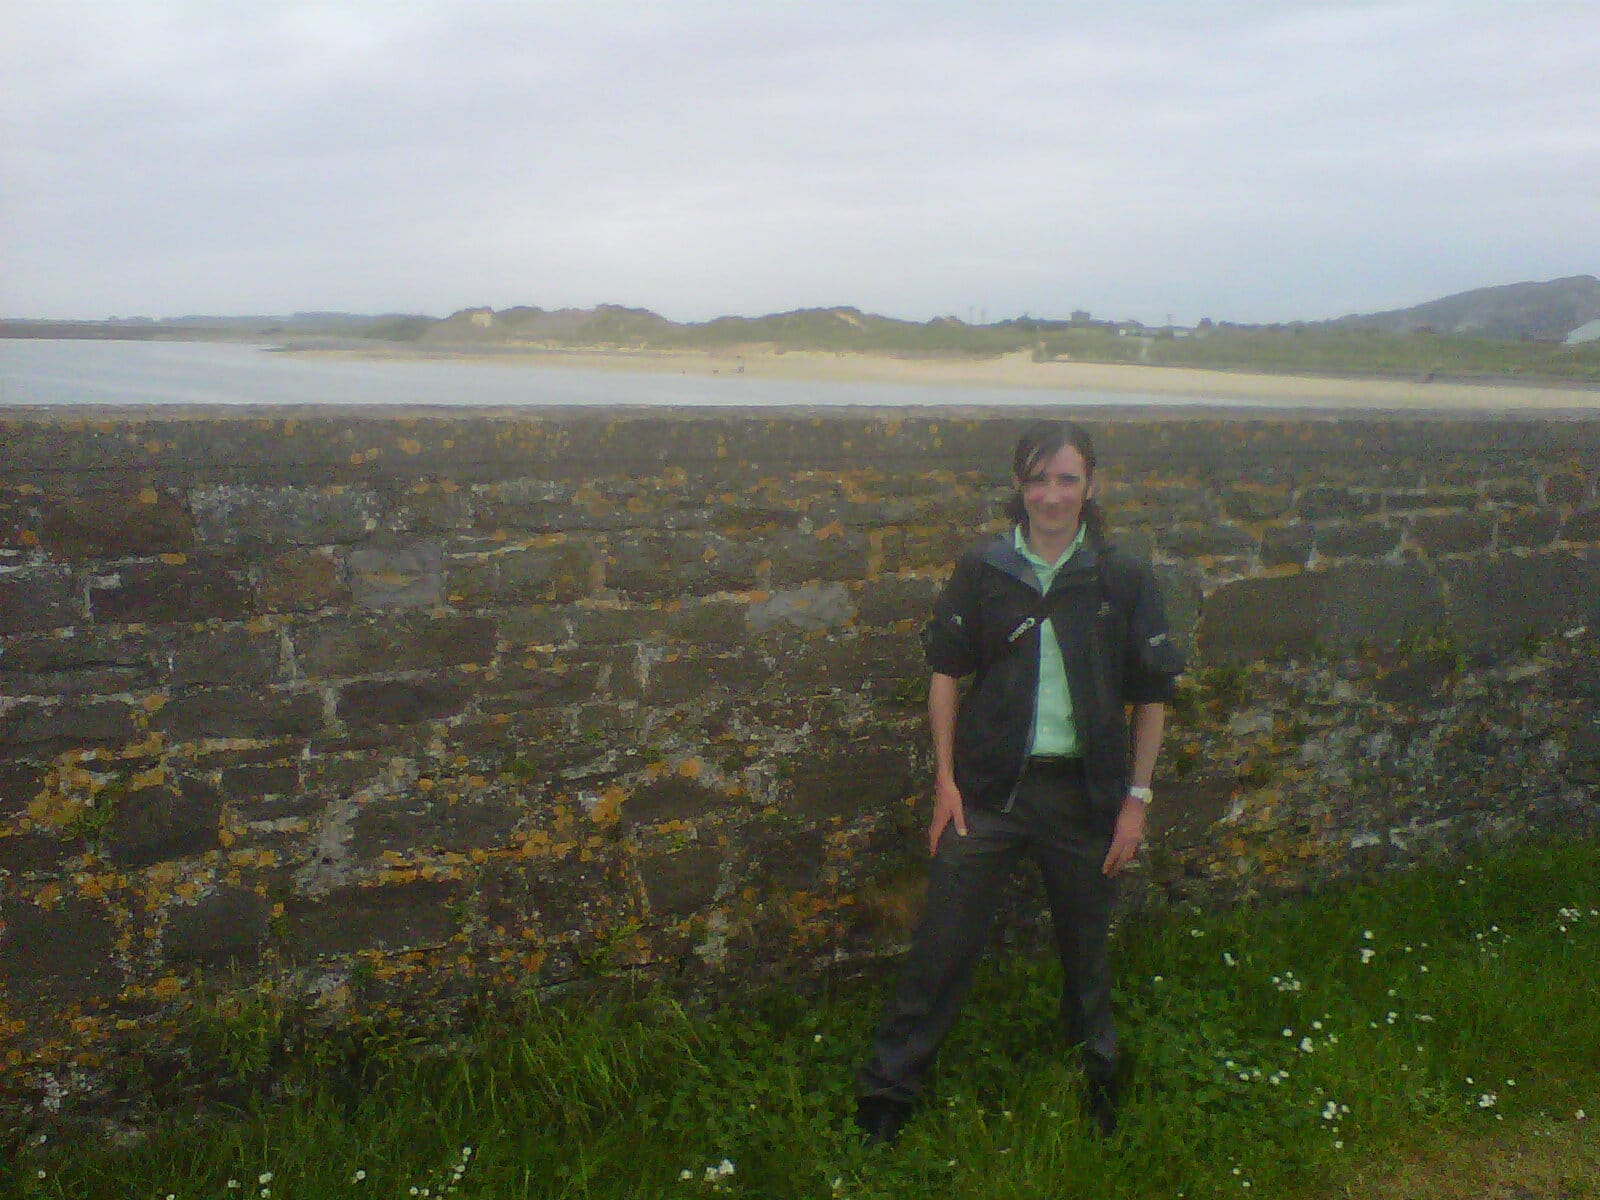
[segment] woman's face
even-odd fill
[[[1016,480],[1028,518],[1030,538],[1044,538],[1050,540],[1069,539],[1076,534],[1081,518],[1083,504],[1093,493],[1093,481],[1089,478],[1081,452],[1070,445],[1065,445],[1053,455],[1034,463],[1025,476]]]

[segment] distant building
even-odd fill
[[[1570,331],[1564,340],[1565,345],[1575,345],[1600,340],[1600,317]]]

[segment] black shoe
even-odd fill
[[[1096,1133],[1103,1138],[1109,1138],[1116,1133],[1118,1123],[1117,1100],[1114,1085],[1101,1082],[1089,1081],[1084,1088],[1084,1108]]]
[[[882,1097],[868,1097],[858,1098],[855,1121],[869,1146],[892,1145],[910,1114],[911,1105]]]

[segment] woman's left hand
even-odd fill
[[[1134,858],[1143,839],[1145,826],[1145,806],[1143,802],[1130,796],[1125,798],[1117,820],[1111,845],[1102,869],[1104,875],[1113,876],[1121,872]]]

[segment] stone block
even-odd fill
[[[1534,507],[1538,504],[1537,489],[1532,485],[1520,479],[1502,480],[1491,479],[1482,483],[1480,491],[1484,498],[1500,506]]]
[[[1262,658],[1288,658],[1309,656],[1317,649],[1318,619],[1322,580],[1320,575],[1308,573],[1285,577],[1243,580],[1222,586],[1205,599],[1197,635],[1199,654],[1210,665],[1236,664]]]
[[[230,556],[190,555],[181,562],[141,562],[124,564],[107,573],[90,577],[89,606],[97,622],[143,623],[194,622],[211,619],[234,620],[252,616],[256,607],[253,589],[242,562]]]
[[[435,793],[426,795],[419,793],[363,805],[356,818],[351,845],[352,854],[363,860],[373,860],[390,851],[403,854],[421,851],[461,852],[499,847],[507,843],[528,813],[520,798],[496,793],[453,799]]]
[[[768,671],[755,656],[735,654],[703,654],[690,650],[682,652],[669,651],[663,657],[650,659],[639,695],[646,704],[654,706],[672,705],[695,701],[710,692],[722,689],[740,690],[757,686],[767,677]],[[628,687],[613,688],[613,696],[629,698],[632,694]],[[624,674],[616,683],[626,683]]]
[[[1495,522],[1491,515],[1479,513],[1460,513],[1417,517],[1411,521],[1411,534],[1414,540],[1432,555],[1470,553],[1488,548],[1494,532]]]
[[[115,997],[123,981],[114,959],[116,931],[108,913],[99,904],[70,898],[47,910],[25,902],[0,902],[0,918],[5,922],[0,937],[0,975],[13,1002],[24,1010],[40,1005],[56,1005]]]
[[[1314,533],[1314,543],[1318,554],[1330,558],[1344,558],[1348,557],[1377,558],[1389,554],[1399,545],[1401,529],[1379,521],[1358,521],[1317,526]]]
[[[337,704],[337,717],[349,728],[369,728],[375,726],[406,724],[445,718],[460,713],[473,695],[464,685],[429,679],[360,682],[347,685],[340,689]]]
[[[224,738],[272,739],[287,737],[309,737],[323,730],[322,698],[317,693],[269,688],[213,688],[178,694],[151,717],[151,725],[180,742]]]
[[[0,636],[76,625],[83,619],[82,606],[73,572],[60,567],[47,566],[0,570]]]
[[[826,845],[821,830],[813,829],[774,835],[762,839],[751,847],[744,878],[768,893],[782,894],[797,891],[810,891],[818,886],[826,859]]]
[[[1191,526],[1163,531],[1157,534],[1157,542],[1168,554],[1186,559],[1252,555],[1257,549],[1256,538],[1246,530],[1233,525],[1213,524],[1202,526]]]
[[[255,965],[268,939],[270,905],[266,899],[253,891],[242,887],[225,886],[191,905],[176,905],[169,909],[162,938],[163,956],[169,967],[225,968],[232,962],[246,967]]]
[[[297,795],[301,789],[299,768],[296,764],[288,762],[272,763],[249,763],[222,769],[219,774],[219,792],[225,801],[237,807],[247,819],[256,819],[256,815],[252,810],[263,803]]]
[[[350,550],[347,556],[347,573],[353,600],[359,607],[380,610],[427,608],[437,605],[443,594],[443,550],[438,542],[420,541],[407,544],[387,545],[366,545]]]
[[[281,648],[278,635],[274,632],[254,633],[243,627],[186,631],[176,638],[171,651],[169,683],[176,687],[230,684],[270,684],[278,678]]]
[[[1381,503],[1378,496],[1369,493],[1357,492],[1345,487],[1317,485],[1305,489],[1300,495],[1296,508],[1299,516],[1307,521],[1354,520],[1377,513]]]
[[[887,813],[907,797],[919,795],[927,790],[927,783],[913,770],[910,756],[902,749],[885,748],[873,740],[864,739],[825,745],[811,745],[791,762],[786,790],[792,812],[810,819],[857,816],[868,812]]]
[[[1290,511],[1293,506],[1293,498],[1289,487],[1285,484],[1252,487],[1236,486],[1224,487],[1221,492],[1222,512],[1236,520],[1251,522],[1269,521],[1281,517]]]
[[[779,660],[776,673],[763,666],[757,678],[773,678],[788,687],[859,691],[876,685],[895,684],[908,678],[925,676],[926,666],[916,630],[899,633],[864,632],[786,640],[783,644],[766,647]]]
[[[562,645],[577,640],[575,630],[575,610],[564,607],[531,605],[510,610],[499,615],[500,631],[503,640],[511,648],[508,653],[514,654],[518,647],[548,647]]]
[[[310,678],[346,678],[403,671],[433,670],[470,664],[489,665],[495,654],[496,631],[493,621],[483,617],[442,616],[436,617],[409,614],[378,619],[332,618],[296,630],[293,638],[300,670]]]
[[[743,649],[749,641],[745,623],[746,605],[737,601],[705,600],[687,600],[677,607],[666,612],[665,635],[674,641],[690,643],[702,649],[714,651]],[[639,640],[651,639],[651,634],[641,634]]]
[[[757,568],[762,556],[759,548],[749,541],[732,539],[709,533],[702,535],[664,533],[612,542],[605,554],[605,585],[631,600],[669,599],[685,595],[704,595],[721,591],[744,591],[757,586]]]
[[[1564,542],[1585,544],[1600,542],[1600,509],[1583,509],[1571,513],[1562,524],[1560,537]]]
[[[765,552],[770,564],[770,578],[774,586],[785,587],[817,580],[851,580],[863,578],[867,573],[870,544],[865,534],[852,530],[824,536],[814,533],[791,532],[770,538],[765,543]]]
[[[518,604],[570,603],[590,593],[594,552],[586,543],[564,543],[551,546],[508,549],[501,552],[454,558],[449,565],[447,590],[452,603],[467,607],[481,607]]]
[[[45,768],[41,765],[25,762],[0,760],[0,821],[10,820],[24,813],[32,801],[45,790]]]
[[[193,522],[181,498],[172,493],[141,489],[129,491],[112,491],[69,497],[43,505],[39,544],[54,557],[80,561],[142,557],[185,552],[194,544]]]
[[[1208,779],[1178,781],[1160,780],[1157,785],[1157,800],[1150,810],[1149,837],[1154,844],[1167,851],[1210,846],[1215,840],[1215,824],[1228,812],[1235,786],[1231,781]]]
[[[286,903],[286,948],[296,960],[349,955],[364,951],[391,953],[442,945],[459,929],[460,920],[456,912],[465,899],[464,886],[455,881],[419,881],[375,886],[355,886],[340,888],[317,897],[297,897]]]
[[[260,564],[258,597],[261,610],[269,612],[306,612],[345,606],[352,600],[351,592],[344,579],[344,570],[337,552],[315,549],[296,549],[265,557]]]
[[[182,778],[173,785],[164,784],[140,789],[119,795],[104,834],[103,851],[114,865],[125,868],[149,866],[157,862],[194,857],[218,849],[222,798],[216,789],[201,779]]]
[[[463,532],[472,528],[474,496],[470,490],[453,484],[422,482],[399,492],[385,494],[384,498],[388,512],[383,527],[396,532],[443,533]]]
[[[82,852],[82,842],[76,839],[66,840],[37,833],[0,834],[0,872],[23,877],[34,875],[58,878],[70,859],[76,858]]]
[[[775,593],[766,600],[750,605],[745,613],[745,620],[753,632],[760,634],[775,628],[786,626],[809,632],[829,630],[850,624],[856,615],[849,590],[842,584],[834,583],[809,586]]]
[[[1497,542],[1502,547],[1537,547],[1549,545],[1554,540],[1561,525],[1560,515],[1553,509],[1524,509],[1501,514],[1497,531]]]
[[[1452,597],[1450,620],[1459,643],[1470,648],[1502,648],[1515,645],[1531,636],[1548,636],[1581,625],[1593,628],[1600,626],[1600,561],[1580,555],[1546,554],[1524,558],[1508,558],[1441,566]]]
[[[1557,473],[1543,479],[1543,490],[1545,503],[1553,505],[1574,505],[1581,504],[1590,499],[1591,495],[1589,480],[1583,475],[1575,473]]]
[[[605,659],[580,649],[575,651],[557,650],[530,650],[508,658],[491,678],[486,678],[478,688],[481,710],[487,714],[506,712],[526,707],[539,708],[562,707],[586,702],[597,697],[603,680],[618,670]]]
[[[363,488],[223,485],[192,489],[190,499],[200,540],[210,544],[280,544],[319,545],[360,542],[377,527],[384,510],[379,495]]]
[[[1474,488],[1465,487],[1456,489],[1431,489],[1388,493],[1384,501],[1385,511],[1390,514],[1409,514],[1442,509],[1468,509],[1476,507],[1480,496]]]
[[[548,858],[492,864],[483,872],[481,913],[488,924],[509,929],[539,927],[551,938],[560,938],[589,930],[612,916],[629,915],[637,911],[637,899],[624,866],[612,857],[598,855],[585,861],[575,854],[560,859]]]
[[[1271,526],[1264,530],[1260,551],[1260,563],[1262,567],[1290,565],[1304,566],[1308,563],[1313,546],[1313,527],[1301,524]]]
[[[1410,636],[1439,633],[1449,620],[1441,581],[1419,566],[1383,563],[1337,568],[1320,575],[1321,589],[1316,609],[1317,641],[1323,649],[1344,654],[1361,646],[1375,647],[1390,646]]]
[[[696,821],[715,814],[726,806],[726,797],[695,779],[676,774],[668,774],[643,784],[631,791],[624,801],[621,810],[621,821],[630,829],[669,820]]]
[[[890,576],[864,582],[852,588],[859,624],[865,627],[880,627],[908,620],[919,626],[929,618],[935,600],[942,586],[940,582],[926,577],[898,577]]]
[[[925,570],[950,568],[968,546],[978,539],[980,533],[974,529],[952,529],[945,527],[912,527],[886,530],[882,542],[882,571],[891,574]]]
[[[1385,662],[1371,684],[1373,695],[1389,703],[1404,705],[1414,710],[1427,707],[1440,700],[1454,672],[1453,657],[1444,653],[1407,656]]]
[[[716,846],[695,846],[675,851],[655,854],[640,859],[636,865],[652,912],[661,916],[681,918],[698,913],[715,899],[724,852]]]
[[[19,702],[0,711],[0,745],[16,748],[29,755],[53,755],[72,749],[117,745],[133,740],[137,731],[134,707],[122,701],[65,701],[58,703],[31,700]]]
[[[87,627],[14,638],[0,652],[0,695],[50,697],[115,694],[156,687],[167,655],[165,640],[147,631],[135,632]]]

